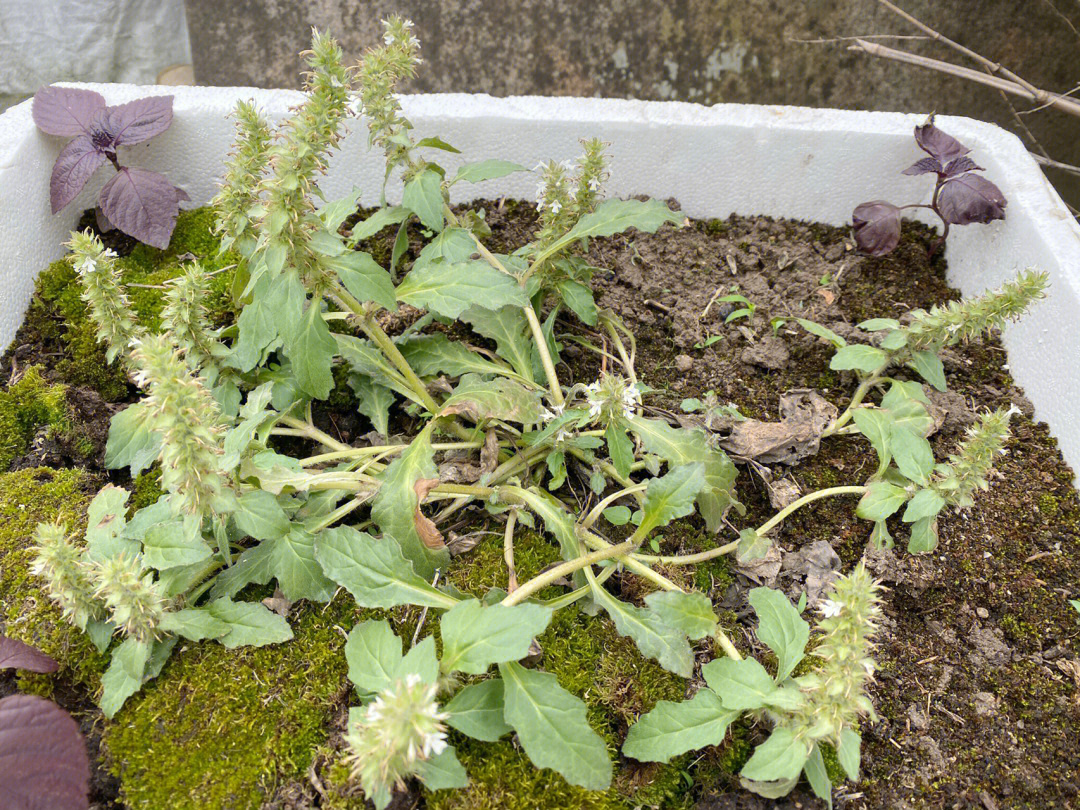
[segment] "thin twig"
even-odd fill
[[[788,38],[789,42],[801,44],[829,44],[859,39],[870,40],[883,40],[887,39],[896,40],[926,40],[931,38],[924,35],[905,35],[876,34],[872,35],[850,36],[843,36],[828,38],[810,39]]]
[[[517,509],[512,509],[509,513],[506,525],[504,537],[504,559],[508,569],[508,579],[507,594],[513,593],[517,589],[518,585],[514,560],[513,536],[517,520]]]

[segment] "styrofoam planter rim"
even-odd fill
[[[729,104],[706,106],[677,102],[445,94],[404,96],[401,102],[419,137],[437,134],[463,151],[461,155],[439,153],[438,161],[451,170],[463,162],[499,157],[532,166],[543,160],[572,158],[580,152],[579,138],[597,136],[611,144],[610,194],[676,198],[689,216],[767,215],[842,225],[857,203],[881,197],[901,204],[926,201],[931,180],[899,174],[920,156],[911,131],[926,115]],[[1007,329],[1004,338],[1012,374],[1056,437],[1068,463],[1080,468],[1080,330],[1080,228],[1018,138],[992,124],[941,115],[937,124],[971,148],[973,157],[1009,199],[1005,221],[953,229],[946,250],[950,282],[966,296],[994,287],[1030,266],[1046,271],[1051,279],[1050,295],[1031,316]],[[73,203],[55,217],[49,211],[50,168],[65,140],[41,134],[32,123],[29,100],[0,115],[0,346],[10,343],[28,305],[38,271],[62,253],[61,245],[83,209],[91,206],[109,174],[101,170]],[[304,98],[298,91],[226,88],[75,84],[100,92],[111,105],[149,94],[175,96],[172,128],[151,141],[121,150],[121,163],[163,171],[200,206],[212,197],[234,134],[229,116],[237,100],[251,99],[275,121]],[[320,186],[330,200],[358,190],[361,204],[376,204],[383,183],[381,154],[368,150],[364,123],[355,121]],[[455,184],[454,201],[505,196],[534,198],[536,177],[519,173],[477,185]],[[397,185],[391,182],[387,195],[394,201]]]

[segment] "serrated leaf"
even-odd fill
[[[320,312],[318,301],[312,301],[304,312],[296,330],[286,342],[285,351],[291,362],[293,374],[300,389],[308,395],[316,399],[327,399],[334,385],[332,370],[333,358],[337,348],[337,344]]]
[[[592,212],[580,218],[573,228],[565,235],[550,246],[545,252],[551,255],[580,239],[607,236],[635,228],[643,232],[653,233],[665,223],[681,224],[685,217],[681,214],[670,210],[665,202],[655,199],[645,201],[612,199],[602,203]]]
[[[853,781],[858,781],[859,777],[860,761],[861,736],[858,732],[846,726],[841,732],[840,742],[836,749],[837,759],[847,775]]]
[[[598,311],[594,299],[592,290],[587,286],[574,280],[564,279],[558,283],[557,287],[564,303],[570,310],[574,312],[583,323],[590,326],[596,326],[598,318]]]
[[[466,772],[457,757],[455,747],[447,746],[444,750],[426,760],[419,760],[417,764],[416,775],[428,790],[433,791],[466,788],[470,783]]]
[[[832,330],[816,322],[805,319],[797,318],[796,321],[807,331],[814,335],[822,338],[828,341],[838,348],[841,348],[847,345],[847,341],[838,335]]]
[[[322,260],[321,264],[335,272],[349,293],[362,303],[372,301],[387,309],[394,309],[397,303],[395,288],[388,272],[382,267],[366,252],[349,250],[334,258]]]
[[[362,241],[370,238],[388,226],[402,223],[410,214],[409,210],[401,206],[393,206],[379,209],[366,219],[357,223],[350,232],[354,241]]]
[[[554,769],[570,783],[591,790],[604,790],[611,784],[612,766],[604,741],[588,724],[586,706],[582,701],[561,687],[554,675],[524,668],[515,662],[499,665],[504,685],[505,719],[517,733],[522,747],[536,767]]]
[[[741,777],[756,781],[776,781],[796,778],[802,770],[810,754],[809,746],[801,739],[796,737],[790,729],[781,726],[774,729],[769,738],[756,748],[753,755],[740,772]]]
[[[87,509],[87,524],[85,535],[88,559],[98,562],[123,554],[131,556],[139,552],[138,544],[123,536],[126,523],[126,504],[130,493],[125,489],[108,483],[94,497]]]
[[[916,493],[908,503],[902,518],[904,522],[912,523],[918,520],[936,517],[945,505],[945,500],[935,489],[925,488]]]
[[[434,588],[428,581],[417,575],[411,564],[403,555],[399,546],[387,538],[378,540],[351,527],[338,526],[318,533],[315,542],[315,554],[326,575],[347,589],[361,607],[388,608],[408,604],[448,609],[457,603],[456,599]]]
[[[717,619],[711,601],[705,594],[696,592],[665,591],[650,593],[645,599],[646,604],[667,625],[694,640],[710,636],[716,631]]]
[[[533,344],[525,316],[520,307],[508,306],[497,309],[471,307],[461,315],[461,319],[467,321],[478,334],[495,341],[498,355],[507,361],[519,375],[532,382],[537,379],[533,365]]]
[[[778,591],[764,587],[751,589],[748,598],[759,619],[756,636],[776,654],[778,661],[776,681],[781,684],[791,673],[804,656],[806,644],[809,638],[809,626],[785,595]]]
[[[368,620],[356,624],[348,635],[344,650],[348,668],[348,679],[363,693],[376,693],[390,688],[400,676],[400,669],[403,658],[401,639],[394,633],[387,620]]]
[[[394,393],[391,389],[374,382],[371,377],[361,374],[350,374],[347,382],[356,395],[358,411],[370,420],[377,433],[383,436],[389,436],[389,411],[395,400]]]
[[[396,290],[398,300],[409,305],[430,310],[442,316],[456,319],[472,306],[496,311],[505,306],[525,306],[528,302],[524,289],[511,277],[493,268],[485,262],[469,261],[468,262],[432,264],[412,270]]]
[[[477,423],[487,419],[495,419],[529,425],[538,423],[542,409],[538,392],[526,388],[513,380],[501,376],[488,382],[475,373],[463,376],[451,395],[444,402],[439,415],[460,414]]]
[[[236,602],[226,599],[217,599],[207,604],[203,609],[228,626],[228,632],[220,638],[220,643],[230,649],[245,646],[261,647],[266,645],[285,642],[293,638],[292,630],[285,619],[258,603]]]
[[[146,667],[151,651],[150,644],[130,637],[123,640],[113,652],[109,666],[101,676],[102,690],[99,706],[106,717],[111,719],[122,706],[127,699],[141,688]]]
[[[859,430],[870,442],[877,453],[879,460],[879,470],[887,466],[892,457],[890,446],[892,420],[890,416],[877,409],[865,408],[857,408],[852,413],[855,424]]]
[[[422,268],[428,265],[441,263],[446,264],[461,263],[469,261],[477,251],[477,246],[472,234],[467,228],[451,227],[443,230],[422,249],[413,266],[414,270]]]
[[[611,420],[605,431],[605,440],[612,463],[618,473],[624,477],[628,477],[633,460],[633,443],[627,435],[625,429],[615,420]]]
[[[248,536],[261,540],[280,538],[289,532],[290,521],[275,496],[269,492],[262,490],[250,490],[239,497],[237,509],[232,514],[239,530]]]
[[[628,604],[617,599],[599,586],[592,588],[593,600],[606,611],[612,620],[618,633],[633,640],[643,655],[656,660],[666,669],[687,678],[691,676],[693,669],[693,654],[686,637],[666,624],[657,613]]]
[[[651,479],[648,483],[642,508],[643,516],[641,526],[642,532],[647,532],[658,526],[665,525],[678,518],[685,517],[693,513],[695,499],[705,486],[704,463],[694,462],[673,468],[663,477]]]
[[[549,608],[534,604],[521,604],[513,606],[495,605],[484,607],[476,598],[460,602],[442,616],[440,623],[443,646],[441,665],[443,673],[459,671],[471,674],[482,674],[493,664],[519,660],[528,654],[532,640],[547,628],[553,611]]]
[[[877,481],[868,485],[867,491],[860,500],[856,508],[856,515],[861,518],[874,521],[883,521],[898,510],[908,498],[905,489],[883,481]]]
[[[296,526],[283,535],[264,542],[271,544],[270,569],[286,599],[293,602],[305,599],[317,602],[328,602],[333,595],[334,585],[325,575],[315,556],[314,536]]]
[[[518,172],[529,171],[525,166],[508,161],[496,159],[491,159],[465,164],[460,166],[452,181],[454,183],[461,181],[477,183]]]
[[[908,364],[913,369],[925,380],[939,391],[945,391],[947,387],[943,364],[939,356],[934,351],[925,350],[914,352]]]
[[[738,660],[725,657],[713,660],[702,667],[702,674],[709,688],[719,695],[725,708],[741,712],[759,709],[769,705],[769,698],[779,689],[773,679],[759,662],[753,658]]]
[[[622,750],[623,755],[645,762],[665,762],[684,753],[721,744],[731,723],[739,717],[739,712],[725,709],[717,695],[708,689],[701,689],[692,699],[683,702],[659,701],[653,710],[643,716],[629,729]]]
[[[140,401],[120,411],[111,417],[104,459],[105,466],[110,469],[116,469],[128,466],[133,479],[152,465],[159,455],[162,441],[161,434],[151,429],[151,423],[145,401]]]
[[[804,772],[812,789],[817,796],[826,802],[828,810],[832,810],[832,784],[829,778],[819,744],[815,744],[804,766]]]
[[[143,539],[143,561],[149,566],[158,570],[164,570],[181,566],[191,565],[208,559],[213,553],[201,535],[198,522],[190,520],[174,520],[155,524],[147,530]]]
[[[459,341],[451,341],[442,333],[409,337],[396,343],[399,349],[418,376],[425,377],[441,374],[456,377],[471,373],[484,374],[507,374],[506,367],[494,362],[475,352]]]
[[[168,612],[163,615],[159,624],[159,629],[166,633],[178,635],[193,641],[218,638],[227,634],[230,629],[228,625],[215,617],[209,612],[201,608],[187,608]]]
[[[444,568],[449,562],[449,553],[444,547],[437,550],[428,547],[420,536],[417,526],[420,502],[416,489],[417,482],[423,479],[438,479],[438,471],[433,461],[433,452],[430,440],[430,429],[424,429],[412,442],[384,471],[381,484],[372,506],[371,517],[384,533],[383,542],[395,542],[418,575],[425,578],[432,577],[436,568]]]
[[[917,483],[925,483],[933,470],[935,462],[932,449],[927,439],[893,422],[890,434],[890,446],[896,466],[905,477]]]
[[[888,353],[878,348],[862,344],[851,344],[839,348],[829,363],[832,370],[856,370],[864,373],[871,374],[878,371],[886,366],[889,360]]]
[[[504,719],[504,690],[503,681],[498,678],[492,678],[466,687],[456,694],[442,709],[448,714],[447,724],[462,733],[477,740],[493,742],[514,730]]]
[[[402,205],[415,213],[425,227],[437,232],[442,230],[444,225],[443,207],[444,201],[441,183],[443,178],[431,168],[426,168],[406,182],[403,193]]]

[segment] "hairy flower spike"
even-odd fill
[[[253,210],[259,202],[260,185],[269,160],[270,127],[251,102],[238,102],[234,113],[237,133],[220,190],[211,202],[216,212],[215,231],[222,236],[221,253],[235,244],[244,255],[249,255],[254,245],[255,237],[252,220]]]
[[[208,277],[198,261],[186,265],[183,273],[170,281],[165,296],[165,305],[162,312],[162,328],[170,334],[174,342],[183,352],[190,368],[195,371],[213,366],[213,356],[215,341],[207,316],[205,301],[208,289]]]
[[[218,466],[222,452],[219,441],[222,430],[219,407],[207,389],[203,378],[194,374],[165,336],[148,336],[133,345],[132,360],[137,369],[136,379],[147,392],[146,406],[154,428],[163,438],[160,460],[162,468],[161,485],[173,495],[171,502],[178,511],[201,516],[209,510],[222,507],[222,498],[229,489],[229,482]]]
[[[105,603],[110,613],[110,619],[124,635],[142,642],[148,642],[157,638],[157,627],[165,610],[165,602],[156,585],[153,572],[144,569],[140,558],[123,555],[119,555],[106,560],[95,567],[97,586],[94,595]]]
[[[423,682],[417,674],[410,674],[396,682],[363,709],[353,710],[345,740],[348,748],[347,761],[350,765],[352,778],[359,779],[364,790],[369,796],[388,791],[416,772],[417,764],[441,753],[446,747],[446,713],[441,712],[436,699],[437,687]]]
[[[1044,297],[1048,281],[1046,273],[1027,271],[995,291],[970,300],[949,302],[946,306],[933,306],[929,312],[918,310],[913,313],[914,321],[902,330],[907,335],[907,346],[913,350],[936,349],[971,340],[1022,316],[1031,305]]]
[[[541,170],[541,180],[537,188],[537,209],[540,214],[540,229],[534,242],[539,250],[554,242],[571,228],[576,220],[574,204],[571,188],[572,182],[565,164],[555,161],[550,161],[537,167]]]
[[[576,180],[576,190],[574,200],[574,212],[577,218],[593,211],[601,196],[602,186],[608,177],[607,166],[607,157],[604,151],[605,144],[597,138],[583,141],[584,153],[578,160],[578,172]]]
[[[413,126],[401,113],[401,107],[394,93],[395,86],[401,79],[414,77],[416,66],[422,62],[419,56],[419,41],[411,32],[412,22],[395,15],[384,21],[384,46],[371,49],[365,54],[358,67],[359,111],[368,118],[369,144],[383,148],[386,155],[388,170],[402,164],[413,167],[410,154],[411,142],[408,135]]]
[[[939,464],[931,485],[950,505],[966,508],[973,505],[973,495],[976,490],[986,490],[988,486],[987,477],[997,457],[1004,452],[1004,444],[1010,436],[1009,421],[1015,409],[1002,409],[981,415],[977,423],[967,430],[967,435],[955,454],[950,455],[948,463]]]
[[[96,327],[98,341],[107,344],[106,358],[110,363],[143,331],[136,321],[128,298],[122,287],[120,275],[115,263],[116,253],[110,249],[105,249],[100,239],[88,230],[84,232],[73,232],[67,245],[72,251],[72,265],[78,274],[83,290],[81,297],[88,306],[90,318]]]
[[[85,630],[88,621],[101,619],[104,614],[101,604],[93,597],[93,585],[88,575],[88,570],[83,558],[83,550],[72,541],[65,523],[39,523],[35,530],[34,537],[36,554],[30,566],[31,573],[44,579],[49,596],[62,608],[64,617],[81,630]]]
[[[637,407],[641,404],[641,395],[637,388],[622,376],[603,373],[598,380],[586,387],[586,395],[589,406],[589,414],[592,419],[601,418],[605,424],[618,418],[628,419],[635,415]]]

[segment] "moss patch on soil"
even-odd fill
[[[16,457],[25,453],[38,431],[44,427],[45,438],[57,438],[82,447],[85,456],[93,450],[89,441],[78,435],[71,407],[68,402],[66,385],[50,384],[43,377],[39,367],[31,366],[13,383],[4,391],[0,392],[0,469],[8,469]]]

